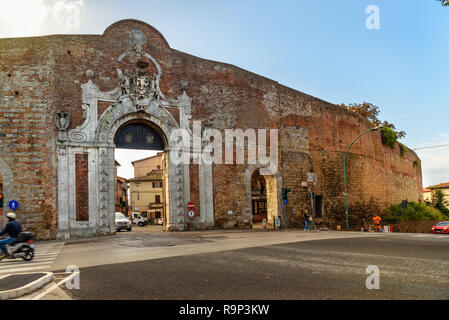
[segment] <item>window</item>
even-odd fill
[[[263,215],[267,214],[267,200],[265,199],[255,199],[257,200],[252,200],[252,209],[253,215]]]
[[[153,188],[162,188],[162,182],[153,182],[152,184]]]
[[[162,203],[160,202],[161,198],[160,200],[160,195],[155,195],[155,203]]]

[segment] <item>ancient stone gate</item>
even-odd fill
[[[162,74],[161,67],[151,55],[143,51],[142,46],[146,40],[142,30],[133,30],[130,34],[130,39],[133,46],[131,53],[125,52],[117,58],[119,63],[130,54],[135,54],[138,61],[135,72],[124,74],[121,69],[117,69],[119,84],[114,90],[102,93],[94,83],[94,72],[89,70],[85,73],[89,81],[82,85],[82,107],[84,111],[84,124],[67,131],[71,116],[65,112],[57,112],[56,121],[58,132],[57,144],[58,164],[58,238],[67,239],[73,236],[84,237],[115,232],[114,209],[114,163],[114,138],[118,130],[127,124],[136,122],[156,128],[164,143],[164,149],[167,159],[168,184],[166,229],[183,230],[186,222],[185,205],[190,198],[189,177],[189,164],[175,164],[170,159],[171,155],[170,150],[171,146],[170,137],[174,130],[182,128],[190,132],[189,123],[191,116],[191,99],[185,92],[175,100],[167,99],[161,91],[159,84]],[[191,222],[197,227],[209,227],[214,225],[213,205],[211,193],[212,173],[210,166],[203,164],[199,166],[200,185],[204,188],[201,199],[202,216]],[[83,184],[85,189],[84,194],[88,198],[85,217],[80,217],[80,203],[83,192]],[[166,108],[178,108],[180,117],[178,123]],[[99,116],[98,105],[100,101],[112,104]],[[153,63],[158,74],[147,75],[148,62]],[[187,84],[183,82],[182,87],[186,88]]]

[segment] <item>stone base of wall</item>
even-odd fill
[[[382,222],[384,226],[390,226],[393,228],[393,232],[412,233],[431,233],[431,228],[440,220],[411,220],[409,221],[400,221],[399,225],[396,223]],[[345,220],[337,220],[326,219],[316,218],[316,225],[317,229],[326,228],[330,230],[338,230],[337,226],[341,226],[341,230],[345,230]],[[302,221],[298,220],[289,222],[289,228],[296,229],[302,229],[304,226],[304,222],[302,218]],[[361,231],[362,226],[360,221],[359,225],[350,219],[349,218],[350,231]],[[369,222],[368,224],[373,230],[373,224]]]
[[[411,220],[409,221],[402,221],[398,224],[385,223],[385,225],[388,225],[393,227],[393,231],[395,232],[412,233],[431,233],[431,229],[435,224],[439,222],[439,220]]]

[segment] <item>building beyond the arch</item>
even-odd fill
[[[0,165],[0,173],[11,194],[19,203],[18,216],[26,228],[36,233],[37,237],[46,239],[90,236],[114,232],[114,136],[120,128],[129,123],[141,123],[154,129],[165,139],[166,185],[169,204],[166,229],[183,230],[188,220],[191,228],[247,228],[252,222],[251,175],[262,166],[255,164],[201,164],[179,165],[169,164],[169,135],[178,129],[191,130],[193,120],[201,121],[204,127],[218,129],[221,133],[226,129],[279,129],[278,172],[265,178],[271,191],[267,203],[268,209],[281,215],[287,227],[302,226],[301,212],[311,206],[310,194],[303,184],[309,172],[314,172],[318,181],[314,192],[320,197],[321,223],[329,227],[344,223],[343,155],[351,141],[371,125],[367,120],[338,106],[281,85],[277,82],[228,64],[203,59],[172,49],[162,35],[148,24],[135,20],[123,20],[112,25],[101,35],[57,35],[41,37],[0,39]],[[373,132],[359,140],[352,148],[348,158],[348,189],[351,228],[360,229],[360,214],[377,213],[385,207],[405,199],[416,201],[421,199],[422,178],[420,160],[411,149],[402,155],[398,145],[394,148],[382,144],[380,132]],[[281,187],[290,188],[289,201],[284,211],[281,196]],[[197,216],[191,219],[186,216],[188,202],[194,202]]]

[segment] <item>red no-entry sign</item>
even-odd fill
[[[189,202],[187,205],[188,212],[188,216],[189,218],[193,218],[195,217],[195,213],[194,208],[195,207],[193,202]]]

